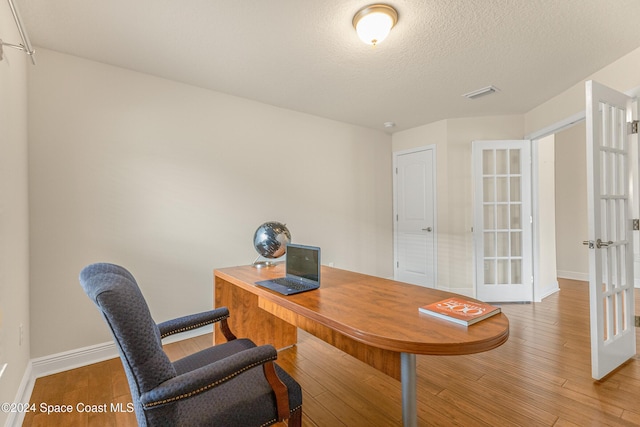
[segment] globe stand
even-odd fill
[[[259,255],[254,262],[252,264],[254,268],[266,268],[275,266],[279,264],[283,263],[283,261],[275,261],[265,260],[259,261],[257,260],[261,257]]]

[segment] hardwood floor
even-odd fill
[[[603,381],[594,381],[590,375],[589,308],[587,286],[583,282],[560,280],[561,291],[545,299],[542,303],[503,305],[503,310],[510,319],[511,333],[507,343],[491,352],[466,356],[418,356],[418,413],[420,426],[640,426],[640,356],[635,357]],[[401,396],[400,383],[300,330],[299,345],[281,352],[278,363],[296,378],[303,387],[304,399],[303,426],[401,426]],[[31,401],[38,407],[43,403],[54,405],[98,404],[126,403],[131,401],[126,379],[119,358],[41,378],[36,381]],[[71,414],[28,414],[22,426],[135,426],[135,416],[126,412],[80,413],[74,410]],[[210,345],[212,336],[206,335],[165,346],[170,358],[175,359]],[[640,308],[640,297],[636,293],[636,306]]]

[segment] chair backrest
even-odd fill
[[[146,426],[146,419],[139,400],[140,394],[155,388],[161,383],[177,375],[173,365],[163,351],[159,330],[151,315],[145,300],[133,276],[124,268],[113,264],[99,263],[86,266],[80,274],[80,282],[85,292],[98,306],[110,328],[121,357],[129,383],[139,425]]]

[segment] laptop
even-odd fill
[[[257,285],[267,288],[285,295],[291,295],[319,288],[320,286],[320,272],[321,268],[320,247],[309,246],[287,243],[285,266],[286,276],[280,278],[256,282]]]

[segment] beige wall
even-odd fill
[[[585,81],[594,80],[619,91],[626,92],[633,91],[636,95],[640,86],[640,75],[637,71],[640,66],[640,47],[630,53],[578,83],[557,96],[531,110],[525,114],[525,134],[528,135],[546,128],[577,114],[585,111]]]
[[[472,140],[510,139],[522,139],[524,130],[523,125],[523,115],[450,119],[393,134],[393,151],[395,152],[432,144],[436,146],[436,154],[437,180],[436,187],[438,227],[438,246],[437,277],[438,287],[473,296],[473,241],[471,229],[473,224],[473,190],[471,152]]]
[[[582,241],[588,238],[587,215],[587,180],[585,139],[586,141],[585,121],[556,134],[555,154],[556,162],[555,166],[556,182],[556,232],[558,273],[559,277],[581,280],[588,280],[589,267],[588,262],[588,249],[582,245]]]
[[[0,61],[0,369],[5,363],[9,363],[0,381],[0,402],[13,402],[18,390],[30,357],[29,342],[29,294],[28,245],[29,241],[28,226],[27,151],[27,56],[16,50],[5,48],[4,60]],[[7,2],[0,2],[0,35],[6,42],[19,43],[20,38]],[[4,425],[9,414],[0,411],[0,425]],[[20,346],[19,328],[23,324],[23,338]]]
[[[42,49],[38,51],[38,68],[32,68],[29,77],[31,237],[32,241],[31,274],[32,358],[108,341],[109,335],[96,309],[82,292],[77,279],[81,267],[99,260],[124,264],[137,277],[157,321],[211,308],[213,268],[251,263],[257,255],[252,244],[253,232],[263,221],[276,220],[287,223],[295,242],[322,246],[323,263],[385,277],[392,276],[392,210],[391,137],[384,133],[286,110]]]

